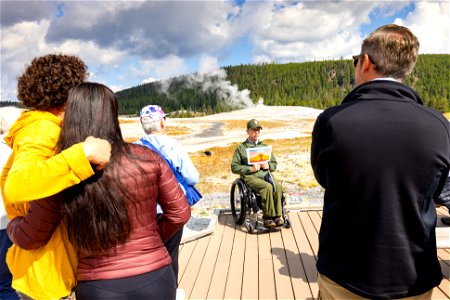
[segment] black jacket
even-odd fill
[[[341,105],[327,109],[318,118],[314,126],[311,153],[311,162],[316,178],[325,191],[322,223],[319,235],[318,271],[344,287],[364,297],[375,299],[399,298],[421,294],[438,285],[442,278],[441,271],[436,252],[435,224],[437,218],[434,203],[441,191],[450,166],[450,136],[449,123],[441,113],[423,106],[420,98],[412,89],[400,83],[387,80],[375,80],[356,87],[346,98]]]

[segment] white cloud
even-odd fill
[[[99,66],[102,68],[98,74],[110,72],[116,62],[123,60],[127,55],[125,51],[120,51],[112,48],[108,49],[99,48],[94,42],[90,41],[66,40],[61,43],[48,43],[45,37],[51,22],[45,19],[38,22],[20,22],[10,27],[2,28],[1,45],[1,79],[2,77],[1,99],[16,99],[17,90],[16,87],[17,82],[16,79],[23,71],[26,65],[30,63],[33,58],[52,53],[60,53],[77,55],[87,64],[89,68]]]
[[[267,2],[246,2],[242,10],[239,22],[238,22],[244,35],[246,30],[250,35],[253,43],[254,63],[271,62],[289,62],[344,58],[348,58],[353,54],[359,51],[363,37],[360,32],[361,25],[371,23],[369,16],[373,18],[385,18],[396,14],[412,3],[405,1],[308,1],[294,3],[265,1]],[[399,20],[395,22],[409,27],[419,38],[421,42],[421,53],[450,53],[449,30],[449,1],[443,1],[431,2],[427,1],[415,1],[416,10],[410,13],[405,20]]]
[[[241,22],[247,22],[247,30],[251,33],[254,46],[254,61],[259,62],[266,62],[270,61],[285,62],[329,59],[330,58],[349,57],[360,45],[361,40],[359,30],[361,24],[369,21],[368,16],[372,8],[372,4],[365,2],[332,2],[323,1],[319,2],[306,2],[281,6],[275,6],[273,2],[250,3],[243,8]]]
[[[176,55],[170,55],[162,59],[153,61],[153,72],[157,78],[165,79],[171,77],[178,75],[189,73],[189,70],[184,60]]]
[[[209,73],[221,65],[224,53],[233,53],[226,48],[243,36],[252,43],[253,62],[293,62],[348,57],[359,50],[363,38],[360,32],[361,25],[371,23],[370,18],[383,18],[393,15],[412,3],[405,1],[247,1],[241,6],[234,5],[231,1],[21,1],[5,1],[1,0],[1,99],[13,99],[16,94],[16,78],[34,57],[56,52],[76,54],[85,61],[91,71],[96,74],[90,78],[116,88],[127,87],[155,78],[164,79],[196,71]],[[403,19],[395,22],[409,27],[418,37],[421,43],[420,53],[450,53],[449,1],[413,1],[416,9]],[[187,62],[199,59],[197,71],[190,69]]]
[[[129,65],[126,72],[126,75],[122,75],[121,81],[135,82],[139,78],[145,78],[140,81],[141,83],[145,83],[162,79],[166,79],[180,75],[185,74],[190,72],[184,60],[177,56],[173,55],[169,55],[169,56],[159,59],[136,60],[136,62]]]
[[[199,61],[198,72],[203,73],[208,73],[218,69],[219,67],[218,59],[215,57],[205,55],[201,57]]]
[[[45,34],[49,25],[49,21],[43,19],[40,23],[34,22],[21,22],[9,27],[1,29],[1,90],[0,99],[5,100],[11,100],[16,99],[17,92],[16,86],[17,82],[16,78],[22,74],[26,64],[29,64],[34,57],[38,56],[42,53],[51,50],[44,42]]]
[[[148,83],[150,83],[155,82],[160,80],[152,77],[149,78],[147,78],[142,81],[143,84]]]
[[[97,80],[110,77],[113,71],[127,69],[123,63],[129,63],[129,56],[141,61],[129,66],[131,74],[115,76],[116,80],[120,77],[137,82],[149,77],[151,71],[153,77],[165,78],[182,74],[189,71],[184,60],[200,53],[208,54],[220,50],[234,39],[232,28],[227,19],[237,9],[229,2],[194,1],[66,1],[62,2],[46,1],[28,1],[24,2],[2,1],[1,36],[2,99],[15,97],[15,77],[20,74],[25,64],[30,62],[32,58],[53,52],[75,53],[86,62],[90,70],[95,70]],[[8,18],[3,16],[3,12],[8,12]]]
[[[113,92],[117,92],[123,90],[130,87],[125,86],[117,85],[110,85],[108,86]],[[103,84],[107,85],[106,83]]]
[[[65,39],[91,40],[104,48],[126,49],[130,55],[137,55],[145,59],[165,57],[169,55],[176,55],[182,57],[193,55],[203,51],[208,52],[218,50],[234,38],[227,18],[235,9],[230,2],[202,1],[100,1],[98,2],[67,2],[64,7],[64,17],[54,20],[49,30],[47,37],[50,41],[59,42]]]
[[[415,11],[409,14],[405,20],[398,19],[394,22],[407,27],[418,37],[420,44],[420,48],[419,53],[450,53],[450,14],[449,7],[450,5],[448,1],[442,1],[440,2],[417,2]]]

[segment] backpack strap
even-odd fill
[[[165,160],[174,174],[178,182],[182,185],[186,192],[188,188],[188,185],[183,177],[175,168],[169,160],[153,145],[148,141],[142,138],[140,140],[144,145],[149,147],[150,148],[161,157]]]
[[[169,166],[176,178],[179,183],[183,187],[186,197],[188,201],[191,206],[197,203],[202,197],[201,193],[193,186],[188,185],[186,181],[182,175],[181,174],[164,155],[162,155],[160,151],[153,145],[148,141],[142,138],[141,138],[140,142],[141,141],[143,145],[147,146],[164,159]]]

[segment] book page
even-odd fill
[[[270,161],[271,157],[272,146],[265,146],[263,147],[252,148],[248,148],[246,149],[247,153],[247,156],[248,164],[252,165],[253,164],[257,164],[261,163],[268,162]]]

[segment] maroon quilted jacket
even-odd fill
[[[175,177],[167,164],[162,158],[147,147],[130,144],[133,154],[152,158],[149,162],[139,162],[139,168],[130,161],[125,161],[123,166],[128,172],[122,172],[121,181],[130,194],[130,198],[136,203],[136,208],[131,203],[127,203],[132,228],[128,242],[113,249],[109,252],[93,256],[87,256],[83,253],[79,253],[78,272],[77,276],[79,281],[120,278],[137,275],[152,271],[168,265],[172,262],[163,243],[190,219],[190,207]],[[62,217],[60,207],[53,198],[52,201],[47,202],[43,200],[33,201],[27,216],[13,219],[7,231],[12,237],[14,242],[26,248],[40,247],[45,240],[51,236],[51,227],[59,225],[48,220],[58,220]],[[156,205],[157,201],[165,212],[157,221],[156,217]],[[144,175],[139,171],[140,167],[144,171]]]

